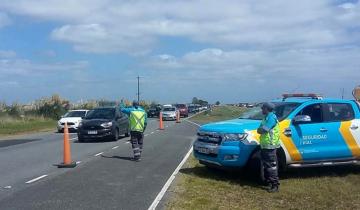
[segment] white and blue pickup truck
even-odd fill
[[[319,95],[315,94],[284,94],[282,99],[271,101],[276,105],[275,112],[279,120],[281,131],[281,147],[278,151],[278,158],[280,169],[285,169],[291,167],[303,167],[351,164],[358,162],[360,159],[360,114],[359,103],[354,100],[331,99],[323,98]],[[252,163],[258,162],[259,154],[259,136],[256,131],[263,117],[259,106],[248,110],[236,119],[208,124],[201,126],[199,130],[197,139],[194,143],[193,148],[194,156],[203,164],[209,166],[215,166],[224,168],[229,167],[243,167]]]

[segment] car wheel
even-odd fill
[[[129,137],[130,135],[130,133],[128,129],[125,134],[125,137]]]
[[[84,142],[84,138],[80,136],[78,136],[78,142],[83,143]]]
[[[112,139],[113,141],[117,141],[119,138],[119,133],[118,129],[115,129],[115,131]]]

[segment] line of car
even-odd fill
[[[126,137],[130,135],[128,116],[120,111],[119,107],[101,107],[90,110],[72,110],[65,114],[58,122],[57,128],[59,132],[63,132],[65,124],[66,122],[70,132],[77,132],[79,142],[83,142],[89,140],[100,139],[107,139],[115,141],[122,135]],[[166,105],[157,105],[152,107],[147,111],[148,117],[159,117],[161,111],[162,112],[163,120],[176,120],[177,112],[179,112],[181,117],[189,117],[189,107],[185,104],[176,104],[174,105],[168,104]]]
[[[120,135],[128,136],[130,135],[128,115],[122,113],[118,108],[114,107],[101,107],[90,110],[74,110],[70,111],[63,116],[58,122],[58,131],[63,132],[65,123],[67,123],[69,130],[77,132],[78,136],[78,141],[83,142],[87,140],[99,139],[100,138],[105,139],[109,139],[115,141],[119,139]]]

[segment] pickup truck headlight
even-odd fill
[[[223,140],[226,141],[242,141],[246,139],[248,135],[249,134],[244,133],[240,133],[238,134],[223,134]]]
[[[105,122],[107,123],[102,123],[101,126],[105,128],[108,128],[112,126],[112,122]]]

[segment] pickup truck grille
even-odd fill
[[[222,140],[221,135],[217,133],[207,132],[198,132],[198,141],[208,143],[216,144],[220,144]]]

